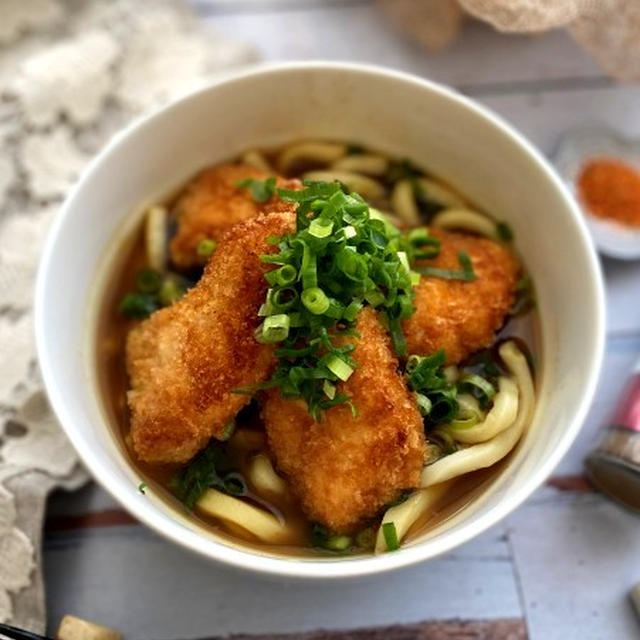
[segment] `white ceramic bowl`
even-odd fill
[[[478,104],[446,88],[412,76],[380,68],[332,63],[305,63],[267,67],[234,76],[191,95],[136,123],[114,138],[90,166],[65,203],[52,228],[41,263],[36,292],[36,332],[41,369],[52,406],[72,443],[93,475],[135,517],[175,543],[218,561],[256,571],[283,576],[336,578],[378,573],[432,558],[481,533],[519,505],[543,482],[574,440],[586,413],[596,385],[603,352],[604,332],[603,288],[599,268],[581,215],[563,185],[540,154],[510,126]],[[322,138],[356,141],[391,154],[408,157],[446,179],[479,204],[514,227],[518,247],[535,280],[541,321],[542,363],[538,380],[539,397],[533,423],[507,466],[479,498],[399,552],[373,557],[324,559],[281,557],[227,542],[171,509],[151,492],[143,496],[137,490],[139,479],[107,422],[96,385],[95,338],[96,303],[116,247],[138,219],[142,207],[168,193],[203,166],[226,159],[249,147],[266,147],[301,138]]]

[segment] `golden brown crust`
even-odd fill
[[[359,315],[356,328],[360,335],[353,357],[359,366],[341,389],[350,396],[359,414],[354,418],[348,405],[339,405],[325,411],[321,422],[313,422],[303,401],[283,399],[277,389],[266,393],[262,412],[269,439],[269,444],[279,469],[287,476],[308,517],[340,532],[349,532],[364,518],[373,516],[403,490],[417,486],[424,458],[425,441],[421,416],[398,370],[398,363],[391,349],[390,341],[375,312],[367,307]]]
[[[240,188],[236,186],[239,181],[249,178],[264,180],[270,175],[248,166],[221,165],[205,169],[189,184],[176,206],[177,231],[170,243],[171,259],[176,266],[183,268],[195,267],[204,261],[197,254],[198,243],[207,237],[217,241],[234,224],[254,218],[259,214],[285,210],[293,212],[296,206],[292,203],[284,203],[275,196],[263,203],[258,203],[253,200],[249,189]],[[300,184],[298,180],[287,180],[277,177],[277,186],[281,188],[298,188]]]
[[[460,268],[458,252],[465,251],[471,260],[476,276],[474,281],[468,282],[424,276],[416,288],[415,313],[403,323],[403,327],[407,343],[408,353],[427,355],[444,348],[448,364],[458,363],[474,352],[490,345],[497,331],[502,325],[514,299],[513,293],[519,271],[519,265],[514,255],[503,245],[491,240],[467,234],[446,232],[433,228],[430,234],[441,239],[441,253],[436,259],[421,261],[422,265],[455,270]]]
[[[247,396],[232,393],[233,388],[259,382],[267,378],[274,364],[273,347],[256,343],[253,332],[258,324],[257,312],[265,297],[266,287],[263,275],[268,267],[258,257],[275,249],[265,241],[269,236],[290,233],[295,229],[295,214],[281,210],[234,226],[223,236],[199,283],[178,303],[154,313],[130,332],[127,341],[127,367],[131,384],[128,400],[131,412],[131,432],[134,449],[140,460],[159,463],[186,462],[213,437],[221,437],[228,423],[249,400]]]

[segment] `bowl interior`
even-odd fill
[[[37,291],[36,314],[38,349],[44,378],[54,410],[90,470],[123,505],[143,521],[175,541],[205,555],[247,568],[294,576],[346,576],[375,572],[432,557],[474,536],[514,508],[545,478],[573,440],[583,419],[597,379],[603,344],[603,298],[599,271],[580,216],[560,184],[541,157],[511,129],[488,112],[445,89],[405,75],[368,67],[308,64],[283,66],[246,74],[201,91],[134,125],[117,137],[94,162],[64,206],[55,223],[42,262]],[[376,557],[332,560],[288,559],[220,540],[169,508],[162,500],[137,493],[138,475],[130,466],[106,422],[97,391],[94,337],[96,308],[104,277],[120,238],[127,235],[140,209],[175,188],[202,166],[226,159],[249,147],[267,147],[303,137],[355,141],[381,151],[411,159],[451,183],[492,214],[509,222],[515,232],[517,247],[535,280],[541,324],[541,366],[538,376],[538,403],[534,420],[513,458],[487,490],[467,507],[397,553]]]

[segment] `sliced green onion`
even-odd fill
[[[224,491],[233,496],[243,496],[249,493],[247,485],[242,475],[238,473],[232,472],[225,476],[222,482]]]
[[[286,339],[289,333],[290,325],[290,320],[288,315],[284,314],[277,314],[266,317],[264,321],[256,331],[256,339],[262,343],[271,343],[280,342]]]
[[[157,309],[158,305],[156,297],[151,294],[138,293],[134,294],[128,294],[123,297],[120,303],[119,308],[121,314],[128,318],[137,319],[142,319],[147,317]]]
[[[479,393],[481,400],[485,400],[485,402],[491,401],[494,397],[496,393],[496,389],[492,383],[477,374],[471,373],[466,373],[459,379],[459,387],[466,388],[470,388],[471,391]]]
[[[158,297],[159,301],[162,306],[169,306],[183,297],[187,289],[173,278],[165,278],[158,293]]]
[[[346,308],[343,314],[343,318],[349,322],[353,322],[356,318],[363,305],[361,301],[357,300],[353,300]]]
[[[298,275],[296,269],[291,265],[288,264],[283,266],[275,272],[276,276],[276,284],[282,286],[286,286],[292,284],[296,281]]]
[[[337,535],[335,536],[331,536],[327,538],[324,544],[324,547],[329,550],[336,551],[344,551],[348,549],[352,544],[352,538],[348,536],[344,535]]]
[[[354,226],[350,225],[343,227],[344,238],[348,240],[356,236],[357,235],[357,231]]]
[[[399,549],[400,545],[394,522],[387,522],[382,524],[382,530],[385,541],[388,551],[395,551]]]
[[[236,426],[235,420],[230,420],[225,426],[224,430],[218,439],[221,441],[226,441],[230,439],[233,434],[235,430]]]
[[[326,361],[326,367],[341,380],[346,382],[353,373],[353,368],[343,360],[333,354]]]
[[[469,281],[474,281],[476,278],[470,259],[467,253],[461,250],[458,254],[459,261],[462,268],[459,270],[451,270],[434,267],[428,267],[416,266],[415,270],[424,275],[446,279]]]
[[[510,311],[510,315],[515,316],[523,315],[535,307],[536,303],[531,278],[526,276],[519,279],[514,287],[515,295],[515,301]]]
[[[304,306],[312,313],[316,315],[321,315],[326,312],[330,305],[330,300],[322,290],[318,287],[310,287],[312,288],[307,288],[302,292],[301,299]]]
[[[197,255],[201,257],[207,257],[211,256],[215,249],[217,245],[216,241],[210,238],[205,238],[198,243],[197,248]]]
[[[496,233],[499,239],[504,242],[510,242],[513,240],[514,236],[513,232],[510,226],[504,221],[496,222]]]
[[[289,314],[288,313],[290,321],[290,328],[296,328],[304,326],[304,321],[300,312],[293,312]]]
[[[162,275],[157,271],[153,269],[143,269],[138,272],[136,276],[136,288],[141,293],[157,293],[162,284]]]
[[[416,400],[420,414],[424,417],[428,416],[432,409],[432,403],[430,399],[425,395],[421,393],[416,392],[415,395]]]
[[[323,391],[327,397],[331,400],[335,399],[336,392],[336,388],[334,384],[328,380],[324,380],[323,385]]]
[[[317,287],[317,276],[316,255],[311,250],[309,246],[305,244],[303,248],[303,254],[300,271],[300,278],[304,289]]]
[[[373,290],[365,293],[365,299],[372,307],[377,307],[384,303],[385,299],[384,294],[377,290]]]
[[[324,238],[330,235],[332,231],[333,227],[333,223],[331,220],[320,218],[312,220],[309,226],[309,233],[313,236],[317,238]]]
[[[269,339],[267,319],[286,313],[289,317],[289,334],[276,349],[277,367],[269,380],[260,384],[260,388],[279,388],[284,397],[303,397],[311,415],[317,420],[323,410],[345,402],[356,412],[347,395],[335,390],[335,381],[347,379],[352,373],[356,364],[348,355],[356,345],[346,342],[332,342],[334,336],[354,337],[352,324],[365,303],[379,310],[391,336],[393,346],[400,357],[406,353],[406,343],[402,329],[402,320],[413,313],[414,284],[418,283],[419,273],[409,271],[419,245],[433,244],[424,231],[414,235],[414,245],[380,213],[371,210],[367,203],[356,193],[347,193],[339,183],[304,182],[303,190],[277,190],[280,199],[296,203],[296,231],[270,240],[278,252],[260,256],[262,262],[278,266],[265,275],[270,289],[259,312],[264,321],[257,334],[260,339]],[[278,341],[283,331],[270,337]]]
[[[250,188],[251,194],[254,200],[260,203],[265,202],[271,198],[274,194],[276,185],[276,177],[270,177],[263,181],[258,180],[254,178],[248,178],[237,182],[235,187],[242,188]]]
[[[406,252],[402,251],[397,251],[397,255],[402,265],[409,274],[411,270],[409,264],[408,258]]]
[[[271,305],[271,313],[281,313],[290,309],[297,303],[299,297],[297,291],[292,287],[286,287],[272,291],[269,298]]]

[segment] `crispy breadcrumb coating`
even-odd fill
[[[403,323],[408,353],[413,354],[427,355],[444,348],[448,365],[458,363],[474,352],[490,345],[502,325],[514,301],[514,289],[520,269],[517,259],[507,247],[494,241],[468,234],[446,232],[432,227],[430,233],[441,240],[441,254],[435,259],[422,261],[417,264],[453,270],[461,269],[457,253],[464,250],[471,260],[476,277],[474,281],[468,282],[423,276],[416,290],[415,313]]]
[[[340,390],[350,396],[358,415],[354,417],[348,405],[342,404],[326,410],[320,422],[313,421],[303,400],[283,399],[278,389],[266,392],[262,413],[271,450],[280,471],[286,475],[307,516],[337,532],[350,532],[365,518],[376,515],[385,505],[397,498],[400,491],[417,487],[424,459],[425,443],[422,420],[415,402],[398,370],[398,362],[391,348],[390,340],[375,311],[366,307],[358,316],[356,328],[361,338],[347,338],[358,344],[352,356],[359,366]]]
[[[263,276],[268,267],[258,259],[261,254],[273,252],[276,248],[265,240],[270,236],[289,233],[295,230],[295,215],[289,210],[271,213],[234,226],[222,237],[200,281],[177,303],[154,313],[129,333],[126,348],[127,365],[131,386],[127,397],[131,413],[131,433],[134,450],[141,460],[158,463],[184,463],[206,445],[210,438],[223,436],[226,426],[249,400],[248,396],[231,393],[234,388],[259,382],[267,378],[275,362],[272,346],[259,344],[253,336],[259,322],[258,311],[264,300],[267,286]]]
[[[251,167],[232,165],[219,165],[203,171],[190,183],[176,205],[177,231],[170,243],[170,252],[173,263],[180,268],[191,268],[202,264],[205,259],[197,255],[197,246],[203,239],[208,238],[218,241],[224,233],[234,224],[256,217],[259,213],[285,210],[293,212],[296,206],[292,203],[284,203],[275,195],[263,203],[255,202],[249,189],[236,187],[239,181],[249,178],[264,180],[270,175]],[[300,187],[300,181],[277,178],[277,187],[291,189]]]

